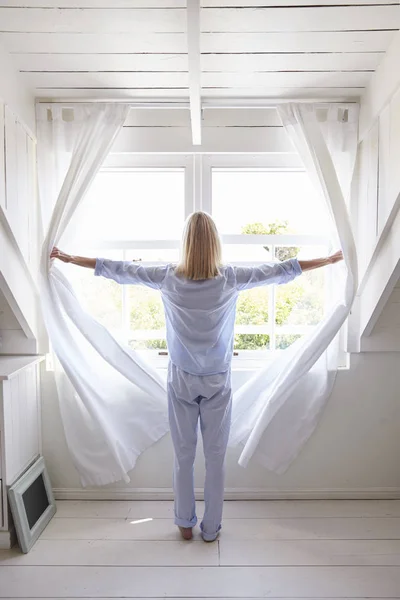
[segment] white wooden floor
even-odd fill
[[[226,503],[223,532],[218,542],[207,544],[202,542],[197,529],[194,542],[182,542],[172,521],[173,507],[171,502],[58,502],[58,513],[28,556],[20,554],[18,550],[0,551],[0,598],[75,598],[218,598],[223,599],[294,598],[376,598],[400,598],[400,501],[309,501],[295,502],[239,501]]]

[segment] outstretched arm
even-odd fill
[[[101,258],[93,258],[74,256],[65,253],[54,247],[49,258],[55,258],[67,263],[71,263],[83,267],[94,269],[94,276],[102,276],[106,278],[111,279],[121,284],[139,284],[144,285],[153,289],[160,289],[169,267],[167,266],[151,266],[145,267],[130,261],[118,261]]]
[[[91,258],[75,256],[70,255],[62,252],[58,248],[54,247],[51,253],[50,258],[52,259],[56,258],[66,263],[71,263],[79,266],[88,268],[95,269],[96,265],[96,258]]]
[[[335,254],[325,258],[316,259],[308,260],[299,260],[299,264],[303,272],[306,271],[312,270],[332,264],[334,264],[342,260],[343,260],[343,256],[342,251],[335,252]]]
[[[250,267],[234,267],[237,287],[239,291],[264,285],[275,284],[284,284],[290,282],[296,277],[300,276],[302,272],[312,270],[338,262],[344,259],[341,250],[330,257],[310,260],[299,260],[294,258],[282,262],[266,263],[260,266]]]

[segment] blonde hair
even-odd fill
[[[182,255],[181,260],[176,270],[176,273],[192,280],[204,280],[216,277],[219,273],[219,269],[221,262],[221,244],[217,228],[211,216],[203,212],[195,212],[187,220],[184,231],[182,245]]]

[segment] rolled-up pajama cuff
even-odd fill
[[[103,258],[96,258],[96,263],[94,273],[95,276],[101,276],[102,274],[104,262],[105,259]]]
[[[290,261],[293,267],[293,269],[296,275],[300,275],[302,274],[302,270],[298,260],[297,258],[292,258],[294,259],[290,259]]]

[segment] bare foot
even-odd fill
[[[193,536],[192,532],[192,528],[188,528],[182,527],[179,526],[179,528],[181,535],[184,540],[191,540]]]
[[[215,541],[219,538],[220,532],[219,530],[215,535],[214,537],[208,538],[207,535],[202,532],[202,537],[205,542],[210,543],[214,542]]]

